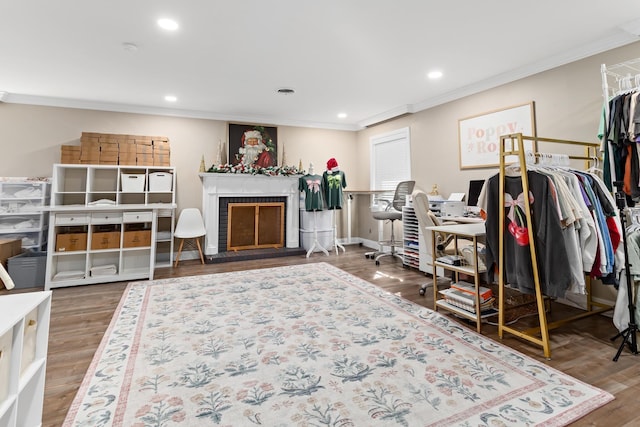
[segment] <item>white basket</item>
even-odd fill
[[[123,192],[144,192],[145,182],[145,174],[134,174],[122,173],[121,175],[122,183],[121,187]]]
[[[173,174],[168,172],[154,172],[149,174],[149,192],[168,192],[172,191]]]

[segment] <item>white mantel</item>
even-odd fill
[[[299,176],[274,176],[224,173],[199,173],[203,186],[203,213],[206,231],[205,244],[204,250],[206,255],[213,255],[218,253],[218,238],[219,226],[218,222],[219,202],[220,197],[287,197],[286,220],[286,248],[299,248],[299,208],[300,194],[298,188]]]

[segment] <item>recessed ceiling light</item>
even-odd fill
[[[435,70],[428,73],[427,75],[429,79],[437,79],[442,77],[443,75],[444,74],[440,71]]]
[[[165,101],[170,102],[175,102],[177,101],[177,97],[173,95],[167,95],[164,97]]]
[[[347,114],[345,113],[339,113],[337,116],[338,118],[343,119],[347,117]]]
[[[162,18],[164,19],[159,19],[157,22],[160,27],[164,29],[169,31],[173,31],[177,30],[179,26],[177,22],[171,19],[170,19]]]
[[[281,88],[277,90],[277,93],[285,95],[290,95],[295,93],[295,90],[291,88]]]

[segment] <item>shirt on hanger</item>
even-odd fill
[[[322,176],[318,175],[313,175],[307,174],[299,178],[299,191],[305,193],[305,211],[319,211],[323,210],[324,201],[323,198],[323,189]]]
[[[324,187],[325,197],[328,209],[342,209],[343,190],[346,186],[346,178],[344,172],[338,170],[336,171],[325,171],[322,178]]]

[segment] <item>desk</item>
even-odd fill
[[[352,240],[352,201],[354,195],[372,195],[386,193],[391,192],[388,190],[346,190],[346,189],[342,192],[346,195],[347,199],[347,240],[346,244],[354,243]]]
[[[466,217],[464,216],[439,216],[440,221],[444,222],[448,221],[452,221],[461,224],[485,223],[484,219],[478,216],[477,217],[471,216]]]
[[[480,281],[480,273],[486,272],[486,268],[481,270],[478,267],[478,239],[485,237],[485,224],[476,221],[475,223],[447,225],[428,227],[426,228],[432,232],[432,247],[433,277],[434,283],[433,287],[434,293],[434,310],[441,308],[476,322],[477,332],[481,332],[481,322],[483,318],[496,315],[497,311],[493,310],[488,313],[482,313],[480,310],[480,299],[479,295]],[[476,292],[475,298],[475,313],[457,307],[438,297],[437,276],[437,270],[436,266],[455,273],[455,280],[459,281],[459,274],[462,273],[474,277],[474,284]],[[458,251],[458,238],[464,238],[473,241],[474,265],[451,265],[437,260],[436,233],[444,233],[454,235],[456,254]]]

